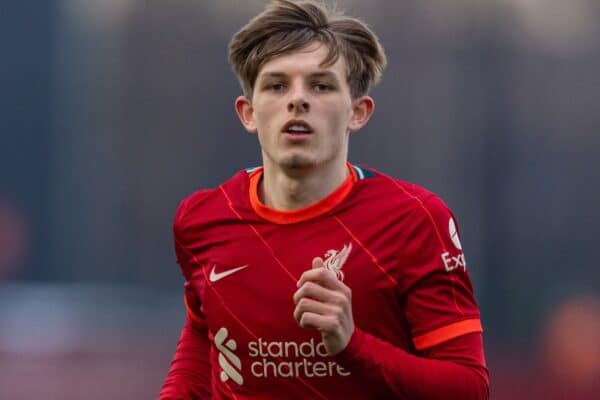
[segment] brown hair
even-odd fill
[[[274,0],[266,9],[251,20],[238,32],[233,37],[229,45],[229,59],[239,79],[246,98],[251,98],[256,80],[262,66],[273,58],[302,49],[315,42],[320,42],[328,46],[329,52],[322,65],[327,66],[333,65],[342,55],[348,63],[347,79],[353,98],[367,94],[370,88],[378,82],[387,63],[384,51],[377,37],[365,23],[357,19],[343,15],[313,1],[296,2],[288,0]]]

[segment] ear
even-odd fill
[[[347,129],[351,132],[354,132],[359,130],[366,125],[373,113],[375,108],[375,104],[373,99],[369,96],[363,96],[358,98],[353,101],[353,114]]]
[[[253,109],[252,104],[250,100],[244,96],[239,96],[235,101],[235,110],[242,124],[246,130],[250,133],[256,133],[257,131],[254,121],[253,114]]]

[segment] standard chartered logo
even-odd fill
[[[294,341],[266,341],[260,338],[256,341],[248,342],[248,354],[250,365],[250,372],[254,377],[262,379],[269,378],[292,378],[296,377],[317,378],[339,376],[350,376],[349,372],[329,358],[324,344],[314,339],[299,343]],[[214,338],[215,346],[219,350],[218,361],[221,368],[221,380],[224,382],[230,379],[239,384],[243,384],[241,359],[234,352],[237,348],[237,342],[232,339],[227,339],[228,331],[224,326],[217,333]]]
[[[280,377],[287,378],[300,376],[311,378],[317,377],[350,376],[349,372],[332,360],[322,360],[329,356],[324,345],[320,340],[316,344],[314,339],[299,343],[292,341],[264,341],[259,338],[259,340],[248,343],[249,356],[258,360],[251,363],[251,371],[254,376],[260,378]]]
[[[226,382],[230,378],[239,385],[243,385],[243,378],[240,372],[242,368],[240,358],[233,353],[237,348],[237,344],[232,338],[226,341],[228,334],[228,330],[223,326],[217,333],[214,338],[215,347],[219,350],[218,359],[219,365],[222,370],[220,376],[222,382]]]

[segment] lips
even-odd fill
[[[290,120],[282,128],[281,132],[294,135],[304,135],[313,133],[312,127],[306,122],[302,120]]]

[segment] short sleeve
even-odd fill
[[[405,315],[409,324],[414,347],[418,350],[423,350],[465,334],[482,331],[478,307],[475,300],[471,283],[455,217],[445,204],[437,196],[431,195],[424,200],[418,199],[419,204],[407,225],[405,244],[403,279],[401,280],[405,295]]]

